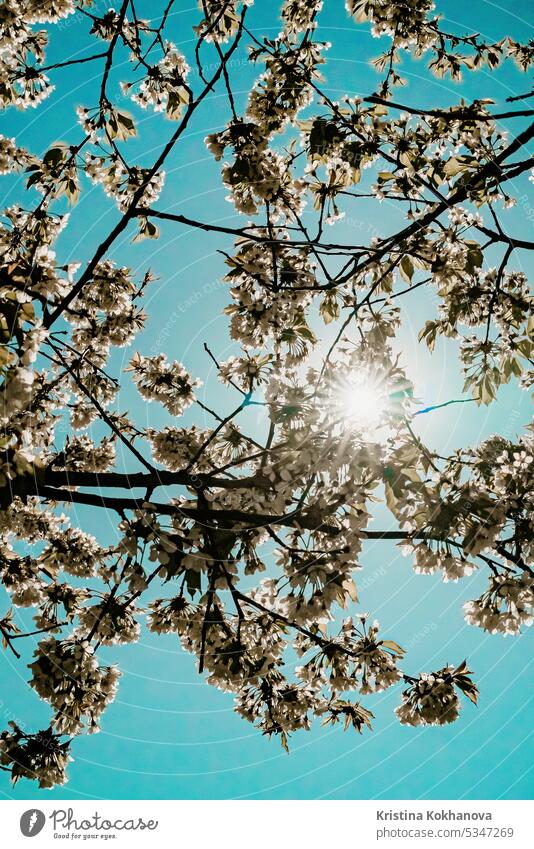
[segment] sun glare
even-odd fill
[[[344,381],[339,387],[337,394],[337,401],[341,415],[346,425],[357,429],[368,430],[378,427],[384,423],[388,404],[388,397],[385,386],[381,386],[378,381],[368,374],[356,376]]]

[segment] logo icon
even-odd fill
[[[25,837],[33,837],[40,833],[44,826],[46,821],[45,813],[38,809],[30,809],[23,813],[20,819],[20,830]]]

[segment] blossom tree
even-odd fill
[[[422,441],[412,419],[422,411],[395,343],[413,291],[423,286],[435,291],[439,309],[420,326],[420,344],[432,349],[439,337],[457,340],[466,396],[486,406],[511,379],[528,389],[534,350],[531,294],[516,257],[533,246],[510,233],[505,210],[514,203],[512,180],[534,166],[526,148],[534,137],[529,90],[500,107],[485,99],[429,110],[400,97],[402,59],[419,57],[436,76],[454,79],[510,61],[526,72],[533,65],[534,45],[448,32],[431,0],[346,0],[347,19],[354,28],[371,28],[384,52],[373,60],[377,83],[368,96],[331,99],[322,81],[329,45],[321,40],[322,1],[288,0],[271,12],[278,36],[261,39],[249,24],[252,0],[201,0],[191,56],[176,47],[175,0],[151,4],[151,21],[139,16],[137,0],[122,0],[115,10],[87,0],[4,0],[0,7],[0,98],[5,109],[37,107],[61,87],[63,69],[77,63],[96,72],[93,100],[78,109],[77,129],[40,156],[0,136],[0,170],[21,172],[28,199],[2,211],[0,263],[2,466],[0,484],[0,575],[11,600],[0,613],[4,649],[20,659],[25,637],[33,637],[29,684],[52,709],[49,728],[28,730],[13,722],[0,736],[0,764],[12,777],[36,779],[42,788],[64,783],[74,737],[95,730],[117,690],[119,670],[100,661],[99,647],[136,642],[142,623],[154,633],[175,633],[209,683],[233,695],[237,713],[287,748],[289,735],[318,719],[365,732],[374,716],[359,698],[399,686],[398,720],[407,725],[442,725],[456,720],[464,697],[476,704],[478,692],[466,660],[418,673],[388,630],[358,608],[357,577],[367,540],[384,539],[403,545],[417,573],[440,573],[447,582],[483,569],[488,590],[464,604],[466,622],[492,633],[516,634],[533,620],[533,432],[513,441],[497,435],[448,455]],[[212,410],[199,396],[200,379],[162,353],[145,357],[132,348],[124,374],[113,373],[112,349],[135,345],[136,334],[150,324],[142,303],[158,272],[136,273],[136,244],[131,245],[132,269],[112,259],[119,238],[159,239],[161,222],[225,237],[229,332],[237,353],[225,362],[209,347],[205,358],[224,386],[231,412]],[[205,99],[223,94],[227,121],[204,140],[242,223],[227,227],[162,209],[159,199],[169,162],[180,162],[182,139]],[[102,189],[113,209],[113,225],[85,263],[65,263],[55,242],[68,223],[66,201],[74,206],[91,181]],[[336,222],[362,197],[387,201],[399,212],[396,231],[359,245],[336,238]],[[47,65],[47,43],[62,34],[57,24],[76,14],[94,39],[93,53]],[[142,405],[160,405],[168,414],[168,425],[144,429],[119,408],[115,398],[123,381],[133,381]],[[142,111],[161,114],[160,145],[150,165],[139,166],[129,152]],[[75,525],[77,504],[117,517],[119,541],[110,546]],[[237,56],[257,68],[257,78],[246,97],[234,94],[232,61]],[[385,530],[369,529],[374,501],[383,498],[393,518]],[[180,422],[185,409],[212,418],[210,428]],[[33,608],[34,628],[23,631],[15,608]],[[247,427],[246,409],[255,405],[263,426]],[[94,423],[107,435],[95,438]]]

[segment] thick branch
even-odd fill
[[[156,470],[150,473],[140,472],[135,473],[70,471],[48,468],[45,473],[44,481],[47,486],[54,487],[71,486],[75,487],[106,488],[111,488],[132,490],[136,488],[153,489],[163,486],[183,485],[195,489],[210,487],[228,489],[253,488],[268,488],[269,483],[268,479],[262,476],[251,476],[239,479],[215,477],[209,474],[180,471]]]
[[[404,111],[410,114],[421,116],[428,116],[442,118],[449,120],[464,120],[478,122],[486,122],[496,120],[502,120],[517,117],[532,117],[534,114],[534,109],[529,109],[510,111],[502,113],[488,114],[475,111],[474,107],[465,109],[451,109],[447,110],[427,109],[418,109],[374,95],[366,98],[363,98],[364,102],[383,104],[390,108]]]

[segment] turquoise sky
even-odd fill
[[[401,696],[397,687],[364,702],[375,714],[374,733],[362,735],[319,727],[292,737],[289,755],[233,713],[231,697],[204,685],[193,662],[172,637],[157,637],[144,630],[139,644],[101,651],[102,659],[117,662],[123,671],[118,697],[105,715],[101,734],[76,740],[69,785],[54,791],[38,791],[35,785],[22,780],[13,790],[5,777],[0,780],[0,793],[7,798],[199,798],[524,799],[532,795],[532,633],[517,638],[492,636],[465,624],[460,610],[464,600],[478,596],[486,579],[478,574],[457,584],[442,584],[438,577],[416,576],[398,549],[385,542],[368,542],[362,557],[363,572],[356,574],[362,609],[373,612],[389,635],[407,649],[409,670],[430,670],[468,657],[481,693],[478,709],[466,702],[460,720],[450,727],[421,729],[401,728],[392,713]],[[136,348],[146,355],[164,351],[204,380],[203,400],[226,413],[235,406],[235,397],[217,384],[202,345],[205,340],[222,360],[232,353],[222,309],[229,300],[221,279],[225,267],[219,249],[231,251],[231,239],[164,225],[160,241],[131,246],[131,232],[109,255],[142,274],[150,266],[159,279],[146,298],[150,321],[133,349],[120,350],[112,362],[117,373]],[[165,192],[156,206],[213,222],[230,223],[236,220],[219,180],[219,169],[201,143],[204,136],[228,120],[222,91],[203,106],[168,166]],[[2,115],[0,131],[40,154],[55,140],[77,140],[74,106],[94,104],[97,63],[55,72],[56,93],[37,110]],[[528,395],[509,385],[490,409],[461,404],[419,418],[419,431],[431,446],[445,452],[498,431],[513,439],[530,416]],[[331,44],[324,86],[332,97],[372,93],[377,78],[367,62],[383,45],[348,19],[341,0],[325,0],[320,31]],[[402,355],[423,407],[459,396],[461,385],[454,345],[439,346],[432,358],[417,346],[417,331],[435,308],[434,296],[416,294],[412,296],[400,340]],[[483,71],[458,84],[430,78],[423,63],[403,63],[409,87],[399,91],[397,99],[424,107],[447,106],[459,98],[492,97],[501,104],[508,95],[527,91],[531,80],[509,65],[490,76]],[[491,40],[509,34],[525,42],[534,35],[530,0],[508,0],[502,3],[445,1],[437,5],[456,32],[478,31]],[[89,188],[72,212],[71,223],[58,248],[60,262],[85,261],[117,219],[117,212],[98,188]],[[7,653],[1,654],[0,727],[12,719],[33,730],[47,725],[50,711],[26,685],[30,647],[20,662]],[[387,233],[398,219],[388,206],[363,201],[352,207],[338,229],[339,240],[359,242]],[[149,163],[173,127],[168,122],[128,106],[141,119],[139,138],[129,143],[130,156]],[[89,45],[86,22],[78,16],[54,30],[48,62],[84,55]],[[533,237],[534,198],[524,199],[532,185],[525,179],[515,181],[512,193],[520,202],[505,218],[510,232],[524,239]],[[81,526],[106,543],[116,539],[115,517],[81,508],[76,516]],[[189,55],[193,44],[191,26],[199,17],[192,5],[171,16],[170,37]],[[140,403],[127,383],[117,406],[132,411],[139,422],[156,426],[169,420],[165,413]],[[271,0],[257,0],[248,20],[257,35],[275,35],[280,29]],[[232,83],[243,99],[255,75],[239,55],[231,68]],[[6,177],[2,184],[3,207],[22,198],[22,180]],[[393,519],[379,507],[373,527],[393,527]],[[208,425],[199,413],[188,412],[183,421]],[[146,16],[165,3],[137,3]],[[248,414],[259,429],[264,426],[257,408]],[[526,269],[528,256],[515,254],[515,264]],[[30,622],[26,611],[20,612],[20,622]],[[9,603],[2,597],[0,611]]]

